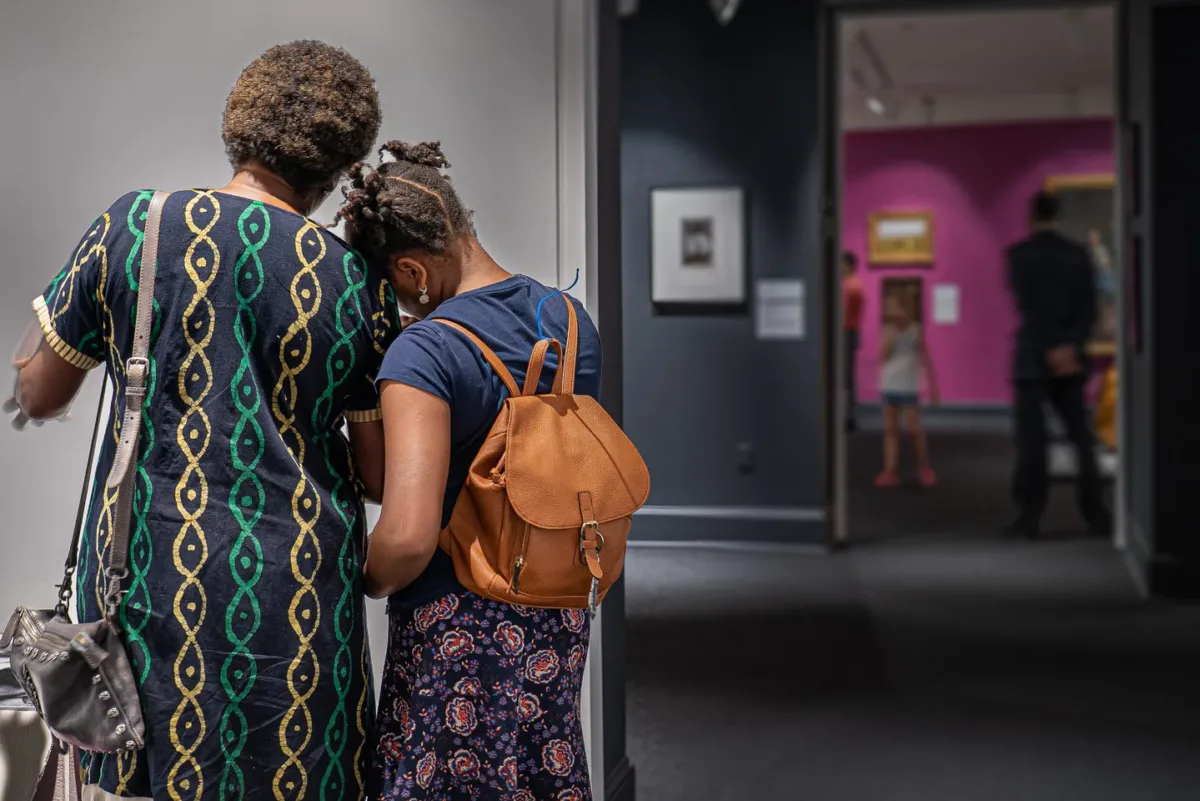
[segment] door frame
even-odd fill
[[[824,502],[828,523],[827,544],[831,551],[850,546],[845,417],[845,382],[846,356],[841,334],[843,323],[840,295],[840,273],[843,154],[841,124],[841,30],[844,19],[866,16],[911,13],[955,13],[985,10],[1004,11],[1109,6],[1114,12],[1115,104],[1113,119],[1116,192],[1115,202],[1114,239],[1123,245],[1114,249],[1120,275],[1125,278],[1126,183],[1129,167],[1126,162],[1128,128],[1122,123],[1127,96],[1122,83],[1128,58],[1121,29],[1130,0],[822,0],[818,15],[819,136],[818,144],[822,167],[819,183],[820,251],[822,261],[819,279],[821,305],[823,412]],[[1127,542],[1129,449],[1125,446],[1130,376],[1125,368],[1128,348],[1127,304],[1124,294],[1129,283],[1123,279],[1118,311],[1116,366],[1120,380],[1117,416],[1118,469],[1113,494],[1113,548],[1124,551]]]
[[[557,286],[575,286],[570,292],[586,306],[603,337],[605,368],[602,375],[601,402],[616,422],[622,422],[623,369],[620,211],[619,28],[618,0],[555,0],[555,96],[557,131],[555,159],[558,189],[557,226]],[[593,794],[597,801],[624,801],[634,796],[634,773],[626,751],[624,626],[625,622],[623,581],[612,587],[591,623],[591,639],[582,690],[581,707]]]

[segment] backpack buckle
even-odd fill
[[[598,598],[599,580],[603,574],[599,561],[599,553],[604,549],[605,541],[597,520],[590,520],[583,523],[580,529],[579,551],[582,559],[592,576],[591,581],[588,602],[590,615],[594,618],[599,603]],[[595,539],[589,540],[588,535],[589,529],[595,533]]]
[[[596,554],[603,550],[605,543],[605,538],[600,530],[598,521],[591,520],[583,523],[580,530],[580,541],[579,546],[581,554],[586,557],[586,552],[589,546],[594,545]],[[587,535],[589,529],[594,530],[597,539],[589,542]]]

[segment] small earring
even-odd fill
[[[429,298],[426,286],[419,289],[421,293],[418,299],[420,304],[425,305],[429,304]]]

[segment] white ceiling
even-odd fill
[[[843,22],[841,47],[844,105],[862,105],[868,96],[880,97],[891,105],[972,103],[976,109],[983,109],[982,97],[1012,104],[1012,97],[1112,93],[1115,60],[1113,11],[1109,5],[1069,9],[936,13],[850,17]]]

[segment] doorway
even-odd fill
[[[856,337],[858,348],[833,347],[832,369],[833,541],[838,544],[920,539],[995,538],[1014,515],[1010,486],[1013,459],[1010,369],[1016,313],[1006,278],[1004,250],[1028,234],[1028,202],[1037,191],[1049,191],[1061,199],[1061,232],[1087,245],[1096,271],[1098,323],[1088,348],[1089,400],[1109,504],[1120,506],[1119,423],[1115,400],[1121,339],[1119,262],[1114,8],[1108,4],[1030,7],[967,8],[909,13],[835,13],[826,32],[836,53],[826,109],[837,121],[826,150],[835,164],[829,265],[844,265],[837,252],[853,254],[854,280],[864,301]],[[918,408],[937,488],[921,486],[908,434],[902,430],[898,486],[882,489],[888,397],[881,384],[886,297],[903,298],[929,353],[930,370],[918,364]],[[1042,528],[1046,537],[1074,537],[1084,532],[1072,486],[1078,465],[1056,418],[1047,415],[1052,438],[1047,463],[1054,485]],[[840,334],[848,324],[839,274],[832,274],[826,300]]]

